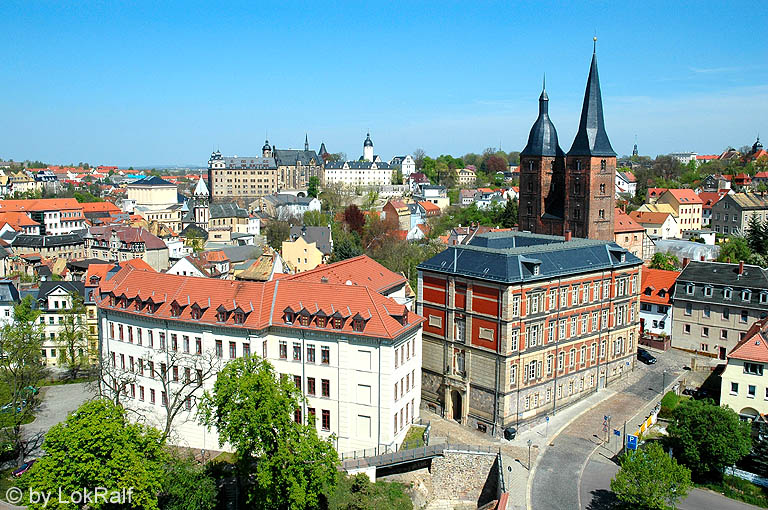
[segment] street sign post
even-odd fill
[[[551,418],[547,415],[545,418],[546,423],[545,428],[545,438],[548,438],[548,426],[550,419]]]
[[[619,447],[620,441],[621,432],[617,429],[613,429],[613,433],[615,437],[616,435],[617,444],[617,448]]]
[[[637,450],[638,436],[630,434],[626,434],[626,446],[627,450]]]

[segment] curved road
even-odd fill
[[[587,460],[602,442],[603,415],[612,415],[612,428],[623,429],[624,420],[629,420],[649,403],[658,401],[662,385],[663,371],[667,372],[666,379],[667,384],[681,373],[684,360],[678,353],[666,352],[658,356],[658,363],[649,367],[637,362],[635,370],[641,373],[636,382],[622,389],[618,389],[615,395],[602,402],[570,423],[543,452],[537,462],[532,483],[531,500],[527,508],[535,510],[572,510],[580,508],[579,500],[580,480]],[[627,424],[627,429],[635,429],[637,424],[631,422]],[[610,447],[616,449],[616,440],[612,439]],[[604,455],[611,456],[610,452],[603,447]],[[632,378],[638,378],[635,373]]]

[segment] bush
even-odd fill
[[[679,403],[681,398],[673,391],[668,391],[661,400],[661,409],[658,417],[665,418],[672,418],[672,413]]]

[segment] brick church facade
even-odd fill
[[[578,131],[573,143],[567,154],[559,147],[556,129],[548,114],[548,95],[543,88],[539,101],[539,115],[530,132],[528,142],[520,157],[520,194],[519,225],[521,230],[544,234],[563,235],[568,231],[575,237],[614,241],[614,188],[616,168],[616,156],[605,130],[596,56],[593,52]]]

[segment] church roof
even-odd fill
[[[373,143],[370,137],[370,133],[367,133],[366,139],[365,139],[364,143],[364,147],[373,147]]]
[[[201,175],[201,177],[198,181],[193,194],[196,196],[209,196],[209,191],[207,186]]]
[[[527,145],[521,153],[521,155],[530,156],[560,156],[564,154],[558,143],[557,133],[554,125],[548,115],[548,97],[543,87],[539,102],[539,115],[530,131]]]
[[[569,156],[600,156],[615,157],[616,154],[611,145],[605,129],[602,103],[597,64],[596,54],[593,52],[585,93],[579,127],[572,146],[568,153]]]
[[[322,160],[314,150],[274,149],[274,157],[278,166],[295,166],[298,160],[302,166],[308,166],[313,159],[316,165],[321,165]]]

